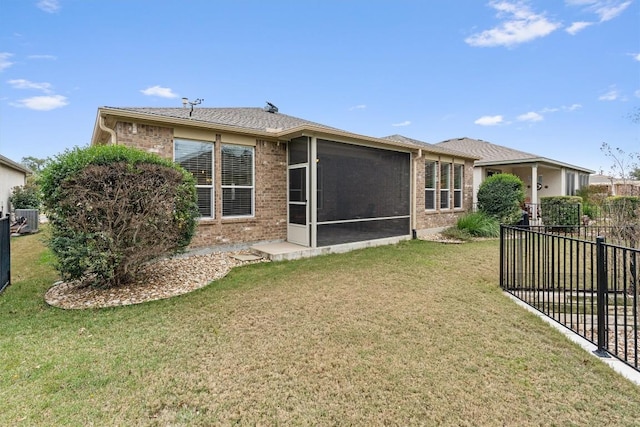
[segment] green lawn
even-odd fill
[[[518,307],[498,289],[498,241],[485,241],[456,245],[419,241],[297,261],[249,265],[233,270],[226,278],[186,296],[134,306],[84,311],[66,311],[46,306],[42,295],[57,278],[49,253],[43,249],[39,234],[12,240],[13,283],[0,297],[0,425],[450,425],[637,425],[640,418],[640,388],[625,380],[529,312]]]

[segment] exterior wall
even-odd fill
[[[201,135],[192,134],[202,140],[214,141],[214,174],[215,214],[214,218],[201,219],[196,233],[190,245],[191,249],[218,246],[231,246],[263,241],[286,240],[287,205],[286,200],[286,144],[219,134],[212,131]],[[223,219],[222,214],[221,162],[221,143],[242,143],[255,146],[255,194],[254,217]],[[117,140],[119,144],[142,149],[173,161],[173,148],[174,132],[182,138],[190,135],[186,130],[146,124],[118,122],[115,127]]]
[[[26,182],[26,175],[24,172],[16,170],[3,164],[0,164],[0,212],[4,215],[10,212],[9,198],[14,187],[24,185]]]
[[[469,160],[454,159],[444,156],[430,156],[418,159],[414,164],[416,168],[416,186],[415,190],[416,204],[416,210],[415,227],[417,235],[419,236],[429,233],[429,229],[433,229],[453,226],[459,217],[472,210],[474,193],[474,170],[473,161]],[[425,210],[425,160],[434,160],[461,164],[464,160],[463,208],[459,209],[453,209],[441,210],[439,207],[439,179],[436,191],[437,193],[436,210]],[[453,192],[451,192],[450,197],[451,206],[453,206]]]

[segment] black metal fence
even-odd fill
[[[2,292],[6,286],[10,284],[11,275],[10,272],[10,220],[8,214],[5,218],[0,218],[0,292]]]
[[[601,354],[609,353],[639,371],[640,249],[606,243],[604,237],[591,238],[604,230],[583,228],[576,236],[550,233],[542,227],[501,226],[500,269],[500,284],[503,289],[596,345]]]

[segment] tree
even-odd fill
[[[636,167],[631,171],[630,172],[630,177],[635,180],[640,180],[640,167]]]
[[[145,263],[186,248],[194,234],[199,214],[197,209],[195,183],[192,175],[177,165],[154,155],[122,146],[93,146],[92,147],[67,151],[51,162],[41,173],[40,181],[47,213],[51,226],[48,244],[57,259],[57,268],[65,280],[79,279],[87,285],[103,288],[134,283],[139,278]]]
[[[23,165],[36,174],[41,172],[50,160],[49,158],[44,158],[44,159],[31,156],[22,157],[21,161],[22,165]]]

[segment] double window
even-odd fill
[[[254,148],[246,146],[222,144],[221,149],[221,161],[222,217],[252,216],[254,212]],[[175,139],[174,144],[174,161],[193,174],[196,181],[197,202],[201,217],[208,218],[214,217],[214,190],[214,144],[210,142]]]

